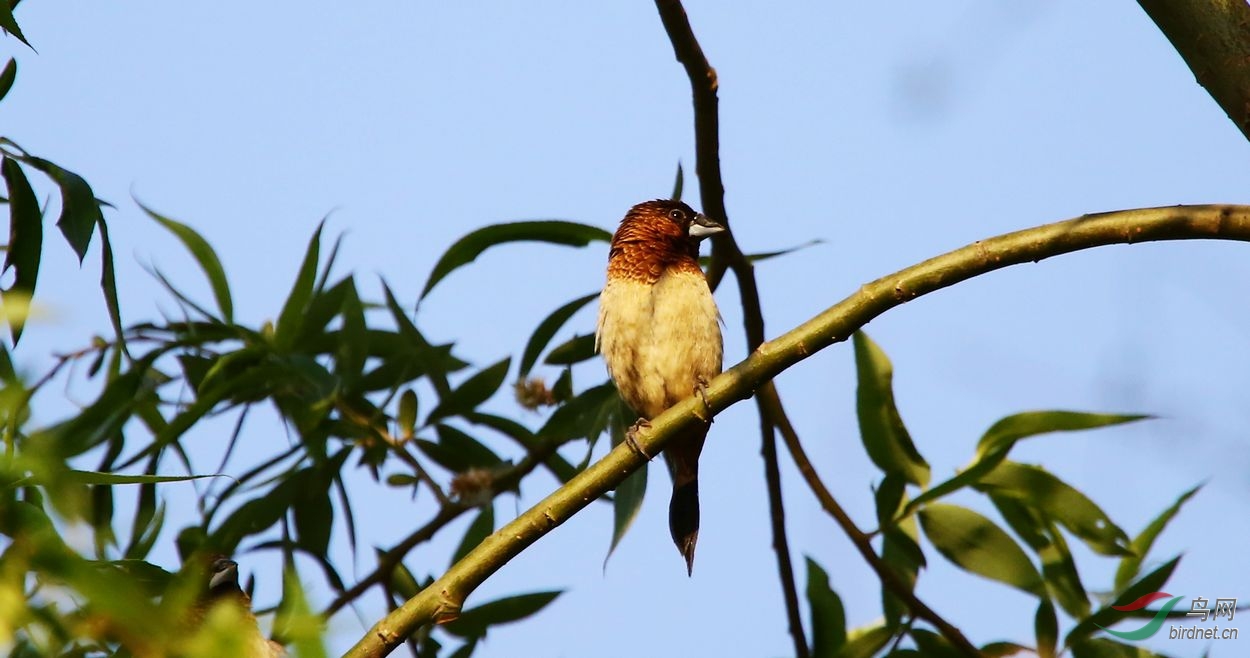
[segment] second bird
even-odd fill
[[[606,285],[601,293],[596,342],[622,398],[645,422],[698,391],[721,371],[723,348],[719,313],[698,259],[699,241],[725,229],[680,201],[656,200],[635,205],[625,216],[611,241]],[[671,441],[663,453],[674,483],[669,517],[672,536],[691,573],[699,527],[698,462],[709,425],[693,425]]]

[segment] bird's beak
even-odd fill
[[[237,585],[238,579],[238,565],[233,560],[223,559],[217,561],[213,566],[213,573],[210,582],[209,589],[212,590],[227,584]]]
[[[701,240],[705,238],[725,231],[725,227],[713,221],[703,214],[698,212],[689,226],[688,235],[696,240]]]

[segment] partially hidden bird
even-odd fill
[[[279,658],[288,655],[282,645],[272,640],[267,640],[261,632],[251,608],[251,598],[239,585],[238,563],[230,559],[222,556],[215,556],[209,568],[207,589],[193,612],[199,624],[212,606],[221,605],[235,605],[243,614],[245,636],[242,641],[247,648],[246,658]]]
[[[679,401],[704,392],[705,384],[721,372],[723,348],[719,313],[706,278],[698,263],[699,243],[705,238],[724,231],[724,227],[677,200],[652,200],[633,206],[627,213],[614,234],[610,247],[606,282],[601,294],[595,343],[623,400],[641,417],[626,437],[632,444],[638,429]],[[709,427],[706,422],[688,427],[668,444],[663,453],[674,484],[669,510],[670,533],[691,574],[699,528],[698,462]]]

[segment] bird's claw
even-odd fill
[[[712,409],[707,398],[707,388],[708,382],[704,377],[700,376],[696,379],[696,383],[694,392],[697,393],[703,404],[702,414],[697,408],[694,415],[705,423],[710,424],[713,422],[713,416]]]
[[[642,456],[649,461],[653,459],[653,455],[648,454],[637,441],[637,433],[641,430],[646,429],[650,429],[651,425],[648,419],[640,418],[630,427],[625,431],[624,441],[630,449]]]

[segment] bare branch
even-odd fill
[[[1242,0],[1139,0],[1139,4],[1169,40],[1195,75],[1198,83],[1211,95],[1246,138],[1250,139],[1250,34],[1250,6]]]

